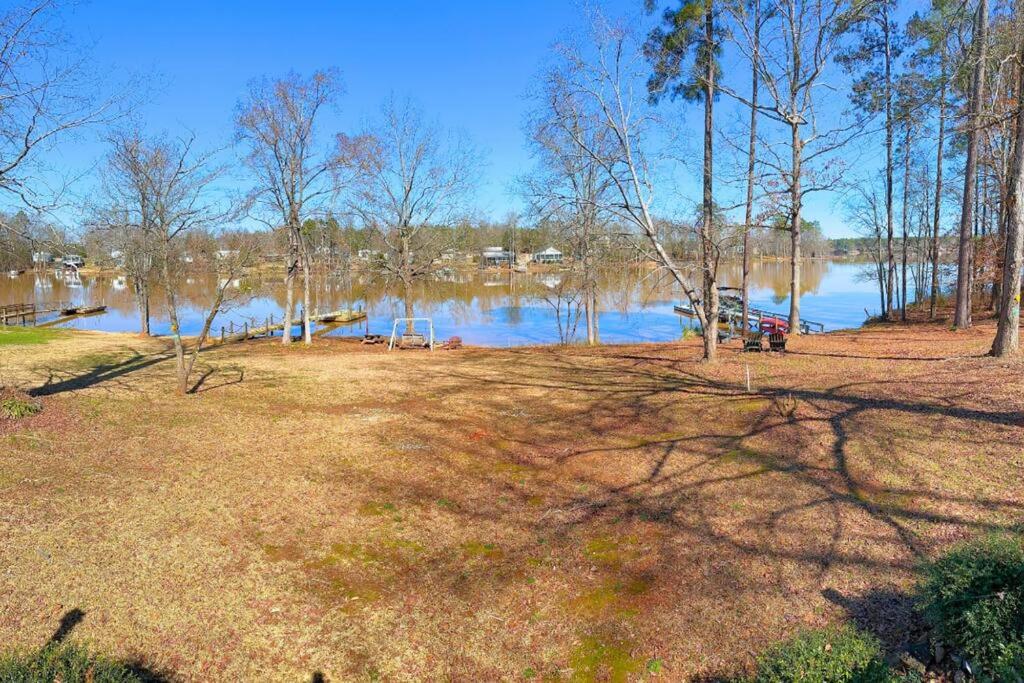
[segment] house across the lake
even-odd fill
[[[535,253],[533,257],[533,262],[540,264],[560,264],[563,260],[563,256],[562,252],[552,247],[550,247],[542,251]]]
[[[512,256],[510,252],[499,247],[487,247],[481,252],[480,263],[481,267],[505,266],[509,266],[512,260]]]

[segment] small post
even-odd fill
[[[244,324],[244,338],[247,339],[249,338],[249,324],[247,320]]]
[[[746,390],[748,394],[751,393],[750,371],[749,364],[745,364],[746,386]]]
[[[224,343],[225,339],[225,330],[223,324],[220,329],[220,337],[221,343]]]
[[[230,321],[229,325],[230,327],[230,332],[233,336],[234,332],[234,325],[233,321]]]

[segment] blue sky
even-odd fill
[[[581,22],[581,5],[571,0],[468,1],[312,2],[151,1],[96,0],[79,5],[66,18],[66,30],[88,46],[97,68],[116,79],[137,76],[150,85],[150,95],[139,113],[150,133],[194,131],[204,147],[218,147],[231,141],[233,111],[250,78],[335,66],[341,70],[346,91],[337,110],[323,120],[324,132],[355,131],[365,117],[373,115],[387,95],[409,96],[442,125],[464,131],[488,159],[476,201],[482,215],[496,219],[521,206],[511,186],[516,176],[529,169],[531,163],[521,125],[530,105],[525,96],[555,41]],[[819,219],[832,236],[847,234],[829,196],[813,199],[806,212],[809,219]],[[61,150],[65,162],[81,166],[96,162],[103,154],[102,144],[86,141],[71,150]],[[669,102],[665,114],[680,117],[699,137],[700,113],[699,106]],[[683,197],[698,197],[694,168],[677,172],[675,182]],[[641,0],[614,0],[604,5],[613,13],[640,16]],[[727,102],[720,108],[724,120],[735,119]]]

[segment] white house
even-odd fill
[[[558,264],[563,262],[563,253],[552,247],[550,247],[542,251],[535,253],[533,257],[534,262],[541,264]]]

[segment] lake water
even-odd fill
[[[566,301],[558,296],[566,272],[521,273],[475,271],[467,273],[451,272],[417,284],[412,295],[415,315],[432,318],[437,339],[460,336],[467,345],[508,346],[557,343],[562,338],[585,339],[585,322],[580,319],[573,335],[565,314]],[[690,322],[673,313],[673,306],[685,298],[665,274],[650,268],[624,266],[601,274],[599,329],[601,342],[610,343],[677,340]],[[16,276],[0,275],[0,304],[33,302],[68,301],[78,304],[107,304],[107,313],[64,323],[72,328],[138,333],[140,326],[130,283],[124,278],[105,276],[66,276],[50,271]],[[842,262],[806,261],[803,271],[802,318],[823,323],[826,330],[859,327],[868,313],[878,314],[879,300],[875,285],[861,276],[866,266]],[[405,316],[404,299],[384,283],[370,276],[355,274],[317,277],[313,306],[320,311],[363,307],[368,313],[367,321],[320,332],[334,334],[390,333],[395,316]],[[277,277],[247,282],[253,289],[216,320],[215,331],[222,325],[262,324],[269,315],[280,321],[285,298],[284,286]],[[753,264],[751,304],[767,310],[789,312],[789,266],[783,262],[765,261]],[[182,333],[198,334],[216,277],[197,273],[180,286]],[[152,327],[155,334],[165,334],[170,330],[159,293],[152,298]],[[739,286],[739,264],[725,264],[722,285]],[[561,331],[555,308],[561,309]]]

